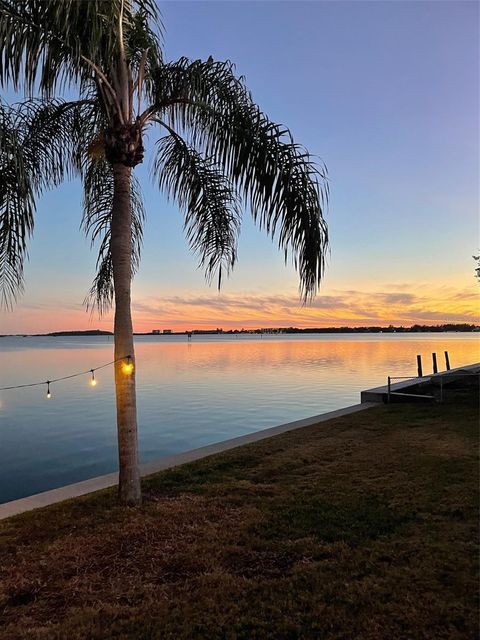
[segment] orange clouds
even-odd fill
[[[441,324],[447,322],[478,322],[478,295],[470,290],[462,290],[452,287],[412,287],[413,292],[408,290],[408,285],[399,285],[396,290],[394,286],[382,291],[334,290],[330,294],[320,295],[310,305],[301,307],[297,295],[248,293],[242,294],[208,293],[197,295],[159,297],[136,301],[133,306],[137,330],[148,331],[154,328],[184,329],[205,327],[240,328],[279,326],[295,326],[302,327],[379,325]]]
[[[475,281],[472,286],[460,288],[449,284],[444,286],[425,284],[384,284],[376,290],[334,289],[319,294],[312,304],[302,307],[295,292],[262,294],[256,291],[241,293],[218,293],[209,289],[201,293],[140,298],[135,298],[133,304],[134,331],[143,332],[166,328],[181,330],[197,328],[251,328],[285,326],[311,327],[338,326],[435,324],[462,322],[477,323],[479,319],[479,290]],[[88,315],[80,303],[74,304],[51,300],[45,304],[18,306],[13,313],[2,314],[0,333],[39,333],[64,330],[100,328],[112,330],[112,314],[100,319],[95,315]]]

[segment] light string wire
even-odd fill
[[[89,374],[93,375],[95,371],[105,368],[119,361],[127,360],[127,364],[131,364],[132,356],[128,355],[116,359],[112,361],[94,368],[91,368],[85,371],[80,372],[50,380],[50,379],[38,382],[31,383],[27,384],[10,386],[0,388],[0,392],[1,391],[24,388],[45,385],[49,386],[50,384],[65,380],[74,378]]]

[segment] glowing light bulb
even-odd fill
[[[97,380],[95,378],[94,370],[91,370],[92,376],[91,381],[90,379],[90,384],[92,387],[97,385]]]
[[[129,375],[133,372],[134,366],[130,356],[127,356],[127,362],[123,363],[122,369],[125,374]]]

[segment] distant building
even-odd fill
[[[197,335],[216,334],[223,334],[223,329],[219,328],[210,330],[204,329],[194,330],[190,333]]]
[[[158,335],[162,332],[158,329],[154,329],[156,330],[152,330],[152,334],[157,335]]]
[[[172,330],[170,329],[164,329],[163,332],[163,334],[172,334]]]

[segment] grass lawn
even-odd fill
[[[445,404],[383,406],[275,437],[150,477],[144,482],[145,500],[141,510],[122,510],[115,505],[115,492],[106,491],[0,522],[0,639],[94,640],[108,638],[237,640],[352,639],[410,639],[477,638],[477,532],[478,469],[477,460],[478,397],[461,395]]]

